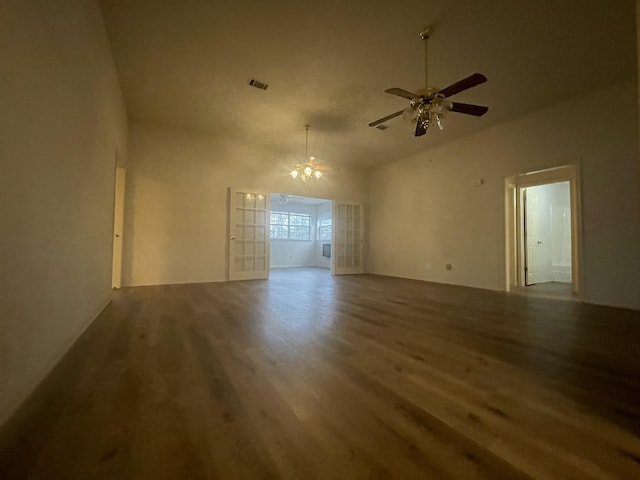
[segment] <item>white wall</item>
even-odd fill
[[[504,178],[508,176],[571,162],[580,162],[582,177],[582,207],[584,227],[583,260],[583,298],[589,302],[640,308],[640,214],[640,164],[638,156],[637,79],[632,79],[546,109],[376,169],[371,173],[370,270],[374,273],[500,290],[505,286]],[[479,178],[484,178],[485,184],[476,188],[472,184]],[[446,263],[452,263],[452,271],[445,270]]]
[[[572,214],[570,204],[570,188],[568,182],[562,182],[548,186],[551,188],[551,212],[552,256],[551,260],[552,266],[552,280],[558,282],[571,283],[571,260],[572,256],[571,249],[571,220]]]
[[[126,115],[113,61],[97,2],[84,0],[59,0],[55,2],[22,0],[2,3],[0,18],[0,205],[3,233],[0,237],[0,421],[4,421],[44,376],[110,299],[115,151],[118,147],[123,159],[126,152]]]
[[[295,267],[306,267],[315,265],[316,211],[315,206],[302,204],[289,203],[282,205],[273,202],[271,206],[271,211],[275,211],[299,213],[305,213],[311,215],[311,227],[310,240],[306,241],[294,240],[284,240],[272,239],[270,243],[270,265],[272,268]]]
[[[222,281],[227,279],[227,188],[232,186],[244,188],[258,188],[271,192],[330,199],[336,198],[365,202],[367,197],[367,177],[361,170],[335,167],[318,186],[313,185],[306,188],[293,181],[288,175],[288,167],[281,158],[267,150],[253,151],[233,139],[233,131],[216,136],[142,122],[132,122],[130,132],[125,223],[123,285],[138,285]]]

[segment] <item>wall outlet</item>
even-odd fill
[[[448,263],[447,263],[445,267],[446,270],[448,271],[452,270],[452,264]]]
[[[429,270],[431,267],[430,263],[426,263],[425,268],[427,270]]]

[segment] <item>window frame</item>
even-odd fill
[[[312,214],[301,212],[295,212],[277,211],[271,210],[269,218],[269,233],[270,241],[296,241],[305,242],[312,241],[311,234],[311,228]],[[280,227],[280,231],[283,232],[286,230],[286,237],[282,236],[273,236],[274,227]],[[292,228],[296,231],[301,232],[305,232],[304,238],[296,237],[292,237]],[[286,216],[286,222],[273,222],[273,214],[281,217],[281,219]],[[303,219],[303,221],[292,222],[292,217]]]

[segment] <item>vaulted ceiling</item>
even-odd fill
[[[349,164],[367,168],[455,139],[634,74],[636,65],[635,8],[634,0],[535,0],[278,0],[268,1],[246,0],[101,0],[102,7],[130,117],[206,132],[258,148],[287,160],[304,157],[304,125],[310,123],[309,152],[328,165]],[[425,137],[414,138],[412,125],[399,118],[389,121],[385,132],[367,126],[370,121],[406,107],[407,101],[383,92],[391,86],[414,90],[424,87],[423,43],[417,34],[429,24],[433,31],[429,44],[429,86],[444,87],[475,71],[487,75],[489,82],[456,96],[455,100],[491,106],[488,114],[480,118],[450,113],[443,132],[432,128]],[[252,77],[270,85],[266,91],[247,86]],[[594,115],[606,106],[594,105]]]

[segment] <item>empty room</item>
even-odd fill
[[[78,0],[20,0],[0,6],[0,423],[0,479],[629,479],[640,478],[640,85],[638,81],[640,2],[467,0],[346,1]]]

